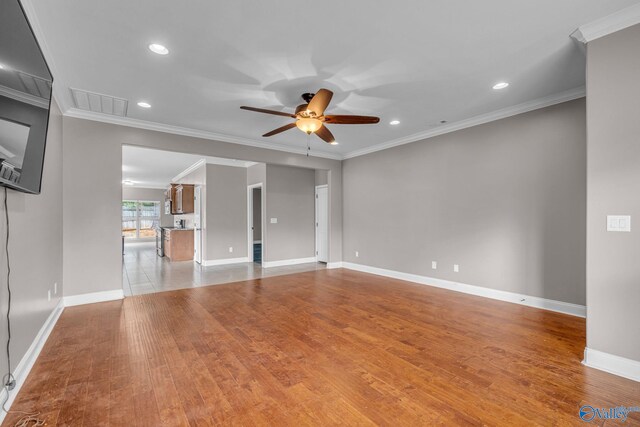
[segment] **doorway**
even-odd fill
[[[262,183],[248,185],[248,217],[248,251],[250,259],[255,263],[262,265],[264,249],[263,216],[264,211],[263,194],[263,188]]]
[[[202,185],[196,185],[194,191],[194,213],[193,217],[194,237],[194,261],[199,264],[202,264],[202,250],[203,238],[202,233],[203,229],[202,224]]]
[[[316,230],[316,253],[317,261],[327,263],[329,258],[328,253],[328,185],[316,186],[315,193],[315,208]]]

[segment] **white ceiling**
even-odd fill
[[[206,163],[238,167],[247,167],[256,163],[229,159],[227,159],[166,151],[130,146],[122,146],[122,179],[133,181],[134,187],[149,188],[164,188],[178,175],[194,164],[204,159]]]
[[[24,0],[45,40],[64,110],[73,106],[69,88],[74,87],[129,100],[128,118],[226,135],[238,140],[252,140],[295,150],[304,148],[307,136],[295,129],[266,140],[259,135],[287,123],[287,119],[239,110],[240,105],[291,110],[301,102],[300,94],[324,87],[336,92],[328,113],[378,115],[382,119],[379,125],[334,125],[330,127],[340,145],[331,147],[312,136],[312,152],[346,155],[437,128],[442,120],[453,123],[582,87],[585,82],[585,54],[569,35],[580,26],[634,4],[638,0],[546,0],[530,1],[494,0],[477,1],[455,0],[384,2],[357,0],[311,3],[289,0],[232,2],[148,0],[77,1],[73,0],[40,1]],[[150,52],[146,46],[153,42],[165,44],[171,53],[163,57]],[[506,90],[494,91],[491,85],[503,80],[511,84]],[[135,106],[142,99],[153,105],[149,110]],[[402,121],[397,127],[387,124],[392,118]]]

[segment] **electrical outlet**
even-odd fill
[[[228,249],[231,254],[233,251],[233,247],[229,247]]]
[[[435,270],[437,269],[437,261],[432,261],[431,266],[432,269]]]
[[[57,295],[57,282],[55,282],[54,285],[54,295]]]
[[[51,301],[51,290],[48,290],[47,295],[48,293],[48,301]]]
[[[454,264],[453,269],[454,272],[459,272],[459,266],[458,264]]]
[[[270,218],[270,223],[272,224],[276,224],[278,223],[278,219],[276,218]]]
[[[359,257],[359,252],[357,251],[355,251],[355,256],[358,257]]]

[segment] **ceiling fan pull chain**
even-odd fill
[[[307,134],[307,154],[306,152],[307,157],[309,157],[310,147],[310,134]]]

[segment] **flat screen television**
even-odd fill
[[[19,191],[36,194],[40,193],[50,107],[51,103],[53,78],[24,11],[19,0],[0,0],[0,185],[12,188]]]

